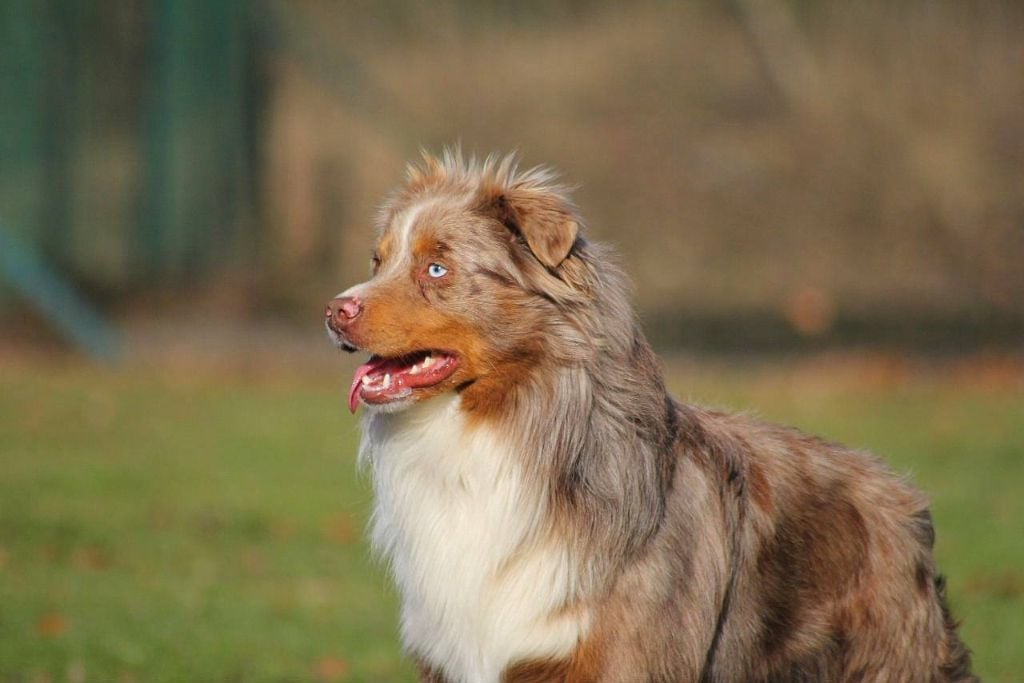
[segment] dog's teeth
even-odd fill
[[[423,369],[427,368],[428,367],[434,363],[434,359],[429,355],[424,358],[424,359],[421,364]]]
[[[366,386],[370,384],[372,380],[370,376],[366,375],[361,378],[361,384],[362,386]]]
[[[421,368],[419,365],[415,364],[409,369],[408,373],[412,375],[416,375],[421,372]]]
[[[390,388],[392,381],[392,379],[390,373],[386,373],[384,377],[383,386],[385,389]]]

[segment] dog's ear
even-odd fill
[[[567,258],[578,237],[579,225],[575,211],[569,201],[558,193],[544,188],[512,187],[491,190],[484,199],[483,206],[485,211],[507,226],[514,235],[521,237],[537,259],[548,268],[555,269]]]

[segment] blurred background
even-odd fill
[[[932,495],[939,531],[938,552],[979,671],[989,680],[1014,680],[1024,668],[1024,220],[1024,7],[1018,2],[769,0],[613,3],[598,0],[390,2],[191,0],[0,0],[0,681],[411,681],[396,644],[394,595],[361,540],[370,492],[353,465],[357,429],[341,401],[356,361],[330,348],[320,326],[323,303],[367,273],[374,208],[419,152],[459,142],[467,153],[519,150],[524,165],[551,164],[573,185],[591,237],[614,244],[636,285],[635,303],[677,395],[755,412],[879,452]]]

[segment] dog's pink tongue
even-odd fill
[[[371,358],[368,362],[360,366],[355,372],[350,389],[348,400],[348,406],[354,415],[358,407],[359,397],[362,378],[372,371],[380,364],[381,360]]]

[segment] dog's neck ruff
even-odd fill
[[[376,496],[371,535],[376,550],[389,560],[402,597],[401,631],[405,647],[451,680],[472,683],[497,682],[506,666],[524,660],[567,657],[586,632],[586,612],[568,608],[575,596],[574,577],[579,575],[568,546],[548,534],[545,492],[525,479],[512,443],[491,427],[468,425],[455,394],[430,399],[397,413],[369,412],[364,421],[361,459],[372,468]]]

